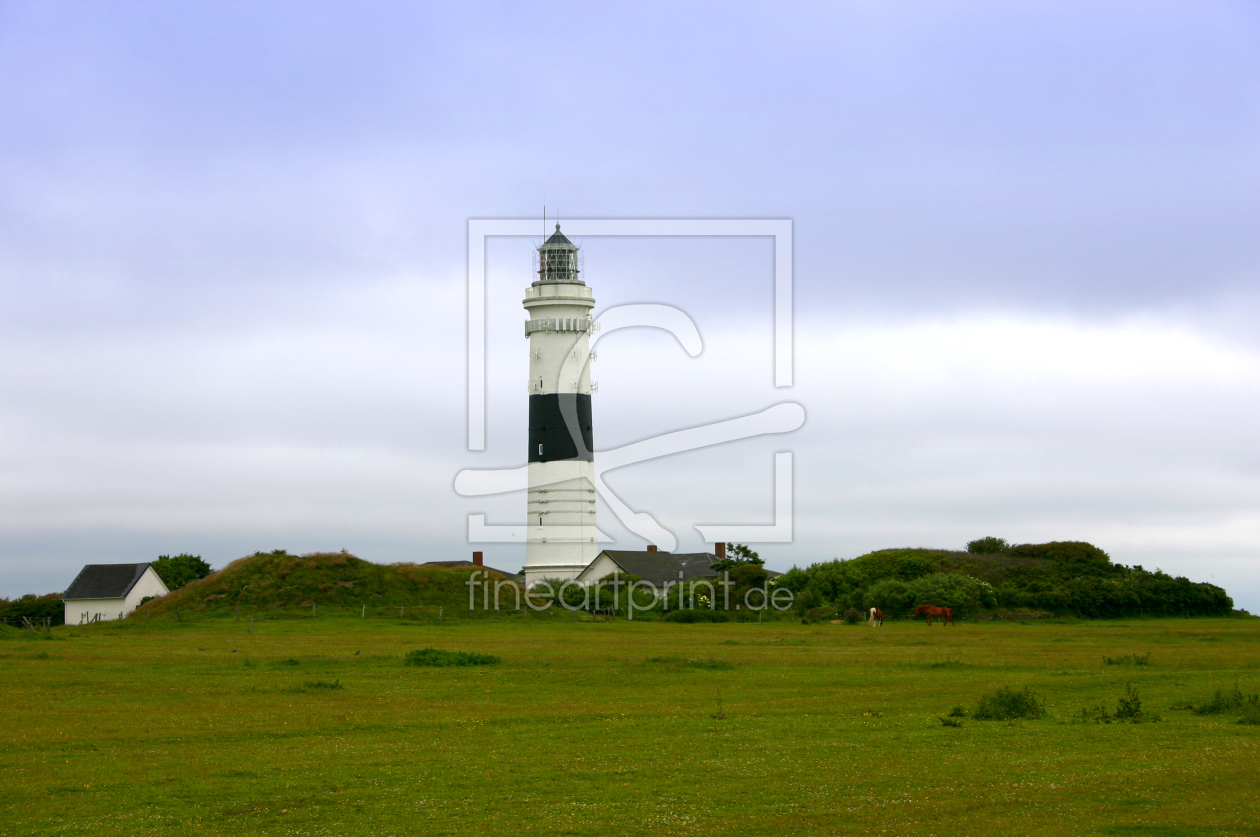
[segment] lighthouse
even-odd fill
[[[594,475],[589,336],[592,329],[591,311],[595,303],[592,290],[579,278],[578,249],[556,226],[555,231],[538,249],[538,279],[526,290],[523,302],[528,316],[524,327],[530,351],[528,456],[527,547],[524,572],[527,585],[544,578],[573,579],[598,556]]]

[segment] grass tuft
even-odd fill
[[[938,661],[918,664],[918,667],[929,669],[961,669],[972,668],[971,664],[956,660],[945,660],[943,661]]]
[[[1129,722],[1133,723],[1150,722],[1158,722],[1162,720],[1161,716],[1144,710],[1138,691],[1130,684],[1126,684],[1126,691],[1118,700],[1116,709],[1113,714],[1103,705],[1083,708],[1071,716],[1071,723],[1096,723]]]
[[[1245,703],[1260,700],[1260,696],[1242,694],[1236,682],[1232,690],[1225,690],[1218,688],[1213,696],[1209,701],[1192,707],[1193,714],[1202,715],[1209,715],[1222,714],[1242,709]]]
[[[1102,659],[1105,665],[1122,665],[1149,666],[1150,656],[1149,652],[1143,655],[1133,653],[1113,658],[1111,657],[1103,656]]]
[[[448,651],[429,647],[407,653],[405,660],[407,665],[435,667],[470,666],[491,665],[498,664],[501,660],[500,656],[458,651]]]
[[[314,681],[308,681],[302,684],[305,689],[340,690],[344,688],[339,679],[330,682],[322,680]]]
[[[735,667],[729,662],[712,658],[685,658],[678,656],[659,656],[648,658],[649,663],[668,665],[680,668],[693,668],[711,670],[729,670]]]
[[[978,720],[1002,720],[1039,719],[1045,717],[1046,713],[1044,698],[1037,696],[1028,688],[1018,691],[1004,687],[992,694],[983,696],[979,701],[976,709],[972,714],[972,718]]]

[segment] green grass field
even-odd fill
[[[7,630],[0,645],[0,833],[7,835],[262,835],[544,834],[1237,835],[1260,833],[1260,726],[1238,723],[1239,712],[1201,716],[1174,706],[1207,701],[1218,688],[1260,691],[1260,619],[1081,621],[1023,624],[961,622],[956,628],[892,621],[882,629],[841,625],[578,622],[562,617],[434,623],[340,617],[260,621],[250,636],[245,622],[143,623],[55,629],[49,641]],[[1047,699],[1044,720],[940,722],[956,704],[971,710],[982,695],[1003,686],[1030,687]],[[1129,683],[1137,687],[1145,712],[1163,716],[1158,723],[1071,723],[1078,710],[1103,704],[1113,709]],[[404,653],[426,647],[500,655],[498,665],[436,668],[406,666]],[[1102,657],[1149,653],[1149,665],[1106,665]]]

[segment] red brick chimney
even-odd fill
[[[657,546],[653,544],[649,544],[647,547],[647,551],[650,552],[656,552],[658,551]]]
[[[715,551],[715,558],[719,561],[726,559],[726,542],[721,542],[714,545]]]
[[[478,567],[483,567],[483,553],[479,551],[475,551],[473,554],[473,564]]]

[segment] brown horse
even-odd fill
[[[925,615],[927,618],[927,624],[931,626],[933,617],[941,618],[942,624],[955,624],[951,608],[945,607],[938,607],[930,605],[924,605],[916,608],[912,616]]]
[[[871,607],[869,613],[869,622],[871,626],[882,626],[884,616],[882,610],[876,607]]]

